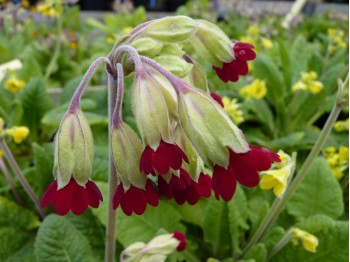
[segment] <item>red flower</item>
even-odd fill
[[[177,251],[181,252],[182,251],[186,249],[186,238],[184,234],[182,232],[178,231],[174,231],[173,233],[173,237],[180,241],[179,245],[177,247]]]
[[[163,194],[169,199],[174,198],[177,203],[181,205],[187,201],[191,205],[196,204],[201,196],[204,197],[210,197],[211,193],[211,176],[201,173],[199,178],[198,183],[192,180],[189,174],[184,170],[180,168],[180,177],[174,176],[173,174],[168,184],[161,175],[158,178],[158,185],[159,191]]]
[[[58,185],[56,180],[49,185],[46,190],[41,200],[41,208],[45,208],[52,204],[54,205],[54,208],[58,215],[63,215],[67,214],[70,210],[76,215],[80,215],[90,206],[94,208],[98,208],[100,201],[104,201],[102,195],[100,191],[94,182],[90,180],[85,184],[85,187],[78,184],[72,176],[69,182],[66,186],[58,190]]]
[[[211,92],[210,95],[223,109],[224,107],[224,105],[222,101],[222,97],[219,95],[213,92]]]
[[[159,195],[151,180],[147,179],[145,189],[141,189],[131,185],[129,189],[125,192],[122,182],[117,187],[115,193],[113,197],[113,208],[116,209],[120,205],[123,211],[126,215],[130,216],[133,212],[138,215],[142,215],[145,211],[148,203],[153,206],[157,206],[159,202]]]
[[[245,76],[248,72],[248,66],[247,61],[254,60],[256,55],[253,49],[254,47],[253,45],[246,43],[237,42],[233,44],[233,50],[235,59],[228,63],[224,62],[222,68],[217,67],[213,65],[213,69],[217,74],[222,81],[226,82],[230,81],[234,82],[238,81],[240,75]]]
[[[250,146],[250,151],[238,154],[230,150],[230,157],[229,164],[227,169],[221,166],[215,165],[212,180],[212,187],[215,193],[215,196],[219,201],[220,195],[223,200],[227,201],[231,200],[235,192],[237,180],[241,184],[247,187],[256,187],[259,183],[259,176],[258,171],[268,170],[271,166],[271,162],[279,162],[281,161],[278,154],[268,149],[255,146]]]
[[[145,148],[142,154],[140,162],[140,170],[147,174],[151,173],[155,176],[155,171],[161,174],[166,174],[170,169],[177,170],[182,166],[182,160],[188,163],[188,159],[186,155],[178,145],[165,142],[161,140],[159,145],[155,152],[149,145]]]

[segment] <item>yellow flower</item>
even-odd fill
[[[267,49],[271,49],[273,47],[273,43],[270,39],[263,37],[261,39],[262,46]]]
[[[349,148],[344,146],[341,146],[338,150],[334,147],[329,147],[324,149],[322,152],[328,163],[331,169],[334,176],[339,180],[344,176],[344,172],[347,168],[348,170],[349,160]]]
[[[79,46],[78,45],[77,41],[69,41],[69,46],[71,49],[75,49]]]
[[[19,91],[25,86],[25,82],[22,80],[18,80],[15,75],[13,75],[6,81],[5,86],[5,88],[14,93],[18,92]]]
[[[223,97],[222,100],[222,101],[224,105],[224,109],[232,118],[235,124],[237,124],[237,125],[243,122],[244,120],[243,116],[243,112],[240,109],[240,105],[241,104],[237,103],[237,99],[231,99],[227,97]]]
[[[338,132],[349,131],[349,119],[347,119],[343,121],[337,121],[334,125],[335,132],[336,131]]]
[[[254,69],[254,63],[250,62],[248,62],[248,72],[251,73]]]
[[[323,87],[323,86],[322,82],[318,81],[316,81],[317,77],[317,73],[313,71],[309,72],[302,72],[301,75],[301,79],[295,83],[292,87],[292,91],[295,92],[299,90],[307,90],[314,94],[316,94],[322,91]]]
[[[255,79],[252,83],[240,89],[240,95],[244,97],[246,99],[250,99],[254,98],[257,99],[261,99],[266,95],[267,91],[266,85],[265,81],[259,79]]]
[[[298,239],[302,241],[303,246],[307,251],[315,253],[318,245],[318,238],[313,235],[305,231],[295,228],[292,232],[292,236],[296,239]]]
[[[329,29],[328,30],[328,36],[331,42],[331,47],[330,45],[331,52],[334,52],[337,48],[338,47],[342,49],[346,49],[347,48],[347,44],[344,40],[344,35],[345,35],[344,31],[332,28],[331,28]]]
[[[0,148],[0,158],[3,157],[4,154],[2,150]]]
[[[50,17],[59,17],[62,11],[63,11],[62,6],[61,8],[57,8],[52,5],[53,4],[42,3],[37,5],[37,11],[41,13],[42,15]]]
[[[123,30],[123,34],[128,34],[132,29],[132,27],[124,27]]]
[[[29,129],[25,126],[18,126],[20,127],[15,126],[10,129],[8,129],[6,130],[6,134],[12,137],[13,137],[15,143],[20,143],[25,139],[26,139],[29,134]]]

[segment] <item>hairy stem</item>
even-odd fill
[[[41,218],[45,218],[45,214],[44,212],[41,208],[40,206],[40,202],[38,198],[21,171],[13,155],[5,141],[2,139],[0,139],[0,147],[3,151],[5,156],[13,171],[19,181],[34,204],[37,209],[39,214],[40,214]]]
[[[105,262],[114,262],[115,258],[115,253],[116,231],[116,210],[113,209],[113,196],[116,188],[117,182],[117,176],[112,157],[112,151],[110,147],[109,152],[109,163],[108,194],[108,204],[107,202],[108,207],[107,222],[106,234],[105,257]],[[117,79],[112,75],[108,74],[108,100],[109,106],[108,104],[109,109],[108,114],[109,112],[109,140],[111,139],[111,133],[113,126],[112,122],[113,120],[113,111],[115,107],[116,101],[116,96],[117,92],[116,87]],[[111,147],[111,141],[109,141],[109,144]]]
[[[113,115],[113,126],[115,127],[119,126],[120,123],[122,118],[121,114],[122,108],[123,97],[124,91],[124,77],[122,65],[118,63],[117,66],[117,73],[118,77],[117,82],[117,98],[115,107]]]

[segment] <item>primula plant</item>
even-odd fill
[[[9,188],[7,195],[12,195],[17,204],[0,196],[0,226],[13,219],[19,226],[4,228],[4,235],[20,235],[10,249],[0,235],[0,260],[10,261],[154,261],[303,261],[320,258],[320,261],[347,261],[347,211],[344,212],[342,190],[348,186],[348,146],[324,146],[332,130],[339,133],[348,130],[348,120],[335,122],[348,100],[348,78],[338,80],[338,90],[331,99],[332,110],[309,147],[297,153],[289,139],[302,119],[286,121],[286,115],[295,116],[301,106],[300,101],[325,92],[321,74],[313,70],[298,70],[288,79],[288,69],[281,68],[286,79],[274,80],[273,72],[280,74],[276,66],[261,50],[273,50],[274,43],[261,35],[256,24],[248,29],[249,37],[233,40],[214,23],[185,16],[175,16],[147,21],[132,28],[125,27],[122,34],[117,37],[109,26],[91,19],[87,22],[116,40],[112,50],[105,50],[105,55],[94,60],[80,81],[73,80],[64,90],[60,99],[62,104],[58,108],[50,110],[51,104],[44,105],[45,112],[27,125],[12,116],[18,111],[0,113],[0,153],[0,169]],[[22,107],[29,108],[29,93],[37,87],[20,79],[21,73],[14,70],[5,76],[4,92]],[[88,94],[88,84],[102,65],[106,71],[107,87],[105,94],[95,98]],[[30,142],[33,150],[34,165],[22,171],[24,165],[17,156],[25,153]],[[33,98],[39,104],[49,98],[44,91]],[[284,87],[278,86],[273,90],[271,85],[289,83],[289,91],[278,96]],[[52,135],[52,144],[37,144],[38,140]],[[247,125],[252,118],[252,110],[262,125]],[[283,60],[294,64],[282,43]],[[221,90],[237,85],[235,96]],[[40,217],[24,207],[33,203]],[[19,181],[25,192],[17,189]],[[340,40],[332,41],[332,47]]]

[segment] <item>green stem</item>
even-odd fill
[[[299,171],[297,175],[288,188],[286,192],[281,199],[276,198],[267,214],[259,227],[252,238],[242,252],[241,257],[249,251],[261,238],[264,234],[268,228],[277,217],[283,209],[307,173],[308,170],[314,160],[318,155],[329,135],[338,116],[342,109],[342,107],[335,105],[332,110],[314,146]]]
[[[116,188],[117,182],[117,176],[112,157],[111,153],[112,151],[110,147],[109,154],[109,170],[108,187],[109,185],[108,192],[108,198],[107,202],[108,208],[106,234],[105,257],[105,262],[115,262],[115,253],[116,231],[116,211],[113,207],[113,196]],[[108,90],[109,112],[109,140],[111,137],[111,133],[113,125],[113,114],[116,102],[116,96],[117,92],[116,88],[117,84],[117,79],[113,76],[107,73],[108,77]],[[111,140],[109,144],[111,146]]]
[[[288,244],[292,237],[292,233],[293,229],[290,229],[285,235],[273,248],[268,255],[266,261],[268,261],[277,253],[287,244]]]
[[[6,122],[8,121],[9,117],[9,116],[1,106],[0,107],[0,116],[2,116]]]
[[[32,201],[37,209],[39,214],[40,214],[41,218],[45,218],[45,214],[44,212],[41,208],[40,206],[40,202],[34,191],[30,185],[21,171],[13,155],[5,141],[2,139],[0,139],[0,149],[1,147],[7,160],[18,180],[21,184]]]
[[[55,48],[53,56],[52,56],[48,66],[45,73],[45,80],[48,80],[58,59],[59,57],[62,43],[61,39],[62,35],[62,21],[61,17],[58,17],[57,24],[57,38],[55,44]]]
[[[0,157],[0,169],[3,173],[6,179],[8,184],[12,191],[15,198],[18,203],[22,204],[23,202],[16,189],[15,184],[11,176],[9,171],[6,166],[6,165],[1,156]]]

